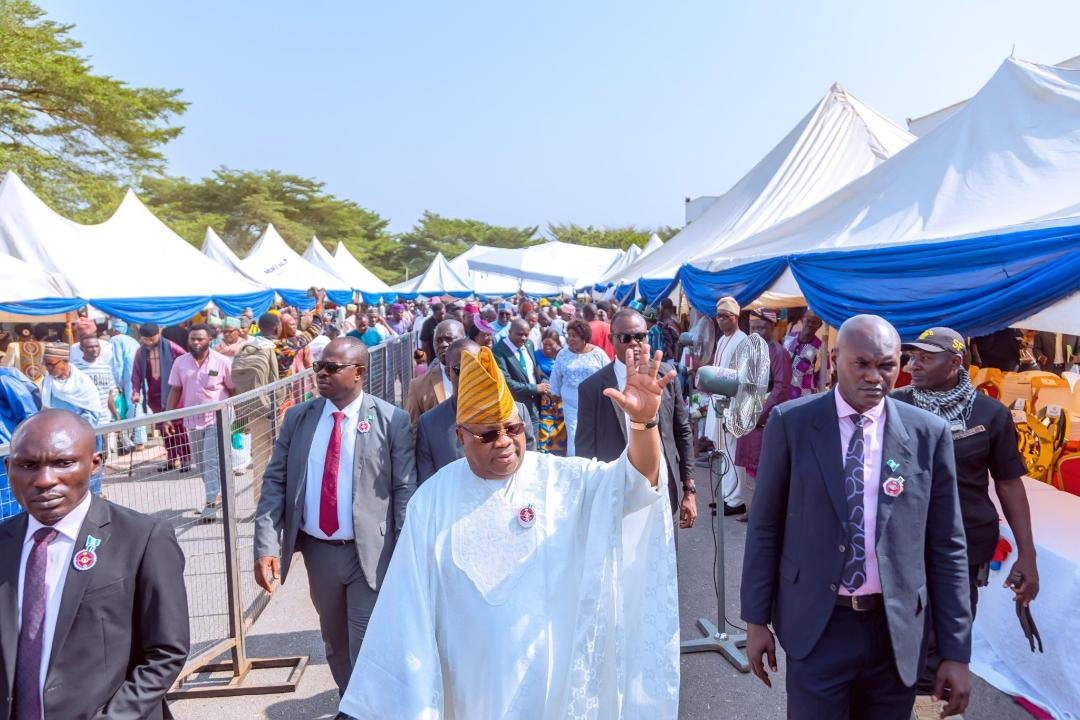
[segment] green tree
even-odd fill
[[[548,223],[547,234],[553,239],[564,242],[597,247],[621,249],[625,250],[631,245],[642,247],[647,243],[653,232],[657,233],[664,242],[679,231],[670,227],[660,227],[655,230],[633,226],[606,228],[597,228],[593,226],[582,226],[571,223]]]
[[[158,215],[191,243],[199,245],[208,226],[213,228],[231,248],[242,255],[248,251],[269,223],[273,223],[286,241],[298,252],[304,251],[314,234],[331,250],[340,240],[366,264],[372,251],[380,249],[386,242],[385,232],[388,221],[352,201],[341,199],[325,191],[324,184],[316,180],[275,171],[242,171],[220,168],[212,176],[196,181],[171,177],[145,179],[143,186],[143,198]]]
[[[124,185],[135,185],[143,174],[160,172],[164,166],[163,146],[183,130],[172,123],[188,106],[179,98],[180,90],[137,88],[108,76],[95,74],[86,59],[77,54],[82,44],[68,35],[73,26],[46,20],[43,11],[28,0],[0,0],[0,171],[14,170],[44,200],[69,216],[82,221],[98,221],[117,206]]]

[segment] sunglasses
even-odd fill
[[[636,333],[619,333],[615,334],[615,338],[618,339],[621,344],[628,344],[633,341],[642,342],[646,340],[647,336],[647,332],[640,332]]]
[[[461,365],[460,364],[456,365],[449,366],[449,369],[456,375],[460,375]]]
[[[329,374],[335,374],[347,367],[360,367],[360,365],[356,363],[339,363],[331,362],[317,361],[312,364],[313,369],[316,374],[324,370]]]
[[[475,438],[482,443],[487,444],[494,443],[501,436],[505,434],[511,436],[518,436],[524,433],[525,425],[521,422],[507,424],[500,428],[495,429],[479,434],[473,432],[461,426],[463,430]]]

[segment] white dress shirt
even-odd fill
[[[58,534],[49,545],[47,551],[47,567],[45,576],[46,592],[46,601],[39,682],[39,692],[43,691],[50,659],[56,623],[61,602],[68,568],[72,559],[75,544],[91,503],[91,495],[88,491],[85,498],[55,525],[51,526]],[[16,618],[17,627],[21,627],[21,615],[25,573],[29,555],[33,545],[33,536],[40,529],[46,527],[32,516],[28,516],[28,522],[21,554],[18,580]]]
[[[620,392],[624,391],[627,383],[627,368],[623,360],[618,359],[613,360],[614,368],[617,384],[617,388]],[[625,434],[628,439],[630,436],[630,418],[623,412]]]
[[[352,507],[352,494],[354,451],[359,422],[367,419],[360,416],[364,396],[362,392],[354,401],[340,411],[346,413],[341,425],[341,444],[338,469],[337,490],[338,527],[333,535],[327,535],[319,528],[319,517],[322,487],[322,480],[327,450],[334,425],[333,413],[338,412],[338,408],[329,400],[324,403],[323,410],[314,432],[308,454],[304,512],[301,530],[305,533],[321,539],[345,540],[354,538]]]
[[[530,383],[537,383],[537,376],[534,361],[527,347],[523,346],[520,350],[508,337],[502,340],[512,352],[515,360],[520,366],[522,355],[525,359],[526,373]]]

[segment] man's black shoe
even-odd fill
[[[737,506],[732,506],[725,504],[724,507],[724,513],[725,517],[730,516],[746,514],[747,510],[745,504],[740,504]]]

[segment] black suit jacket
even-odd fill
[[[516,354],[509,349],[503,339],[494,343],[493,355],[499,368],[503,374],[509,388],[514,399],[524,404],[529,410],[530,418],[534,426],[539,424],[539,395],[536,387],[539,381],[538,377],[528,377],[522,367]],[[526,351],[533,360],[534,374],[536,369],[535,350],[531,342],[527,341],[525,347]]]
[[[604,388],[618,388],[613,362],[582,381],[578,389],[578,422],[575,438],[575,454],[580,457],[593,458],[607,462],[617,459],[628,446],[624,413],[611,399],[603,395]],[[673,381],[666,386],[659,411],[659,428],[669,479],[669,496],[673,512],[679,509],[679,486],[692,479],[694,462],[693,435],[687,407],[683,401],[679,382]],[[666,364],[661,366],[661,374],[668,372],[671,368]]]
[[[835,605],[845,558],[847,502],[844,492],[842,450],[834,393],[830,392],[791,401],[774,408],[767,423],[748,526],[741,587],[741,615],[748,623],[771,624],[788,655],[801,660],[809,655],[824,632]],[[894,475],[906,479],[901,494],[893,498],[879,491],[876,548],[891,642],[900,678],[907,686],[916,682],[928,600],[941,657],[968,663],[971,650],[971,625],[966,544],[958,499],[951,432],[945,420],[888,397],[879,483]]]
[[[456,432],[456,398],[451,397],[421,415],[418,423],[416,443],[416,468],[418,485],[428,479],[446,465],[464,456],[463,450],[458,440]],[[526,450],[536,450],[535,434],[527,407],[518,401],[517,407],[520,418],[525,425],[526,443]]]
[[[68,565],[43,694],[45,718],[130,720],[169,717],[163,697],[182,670],[190,648],[187,599],[183,573],[185,561],[170,524],[94,497],[76,541],[75,553],[83,548],[88,534],[101,540],[94,567],[81,572]],[[21,553],[28,520],[24,511],[0,526],[0,718],[10,719],[18,638],[16,609]]]
[[[1033,349],[1036,361],[1043,354],[1047,359],[1047,363],[1040,366],[1042,370],[1051,371],[1055,368],[1053,364],[1055,353],[1055,333],[1041,331],[1036,333],[1033,342]],[[1070,346],[1075,354],[1077,351],[1077,336],[1068,334],[1062,334],[1062,353],[1065,367],[1069,366],[1071,359],[1069,350]]]

